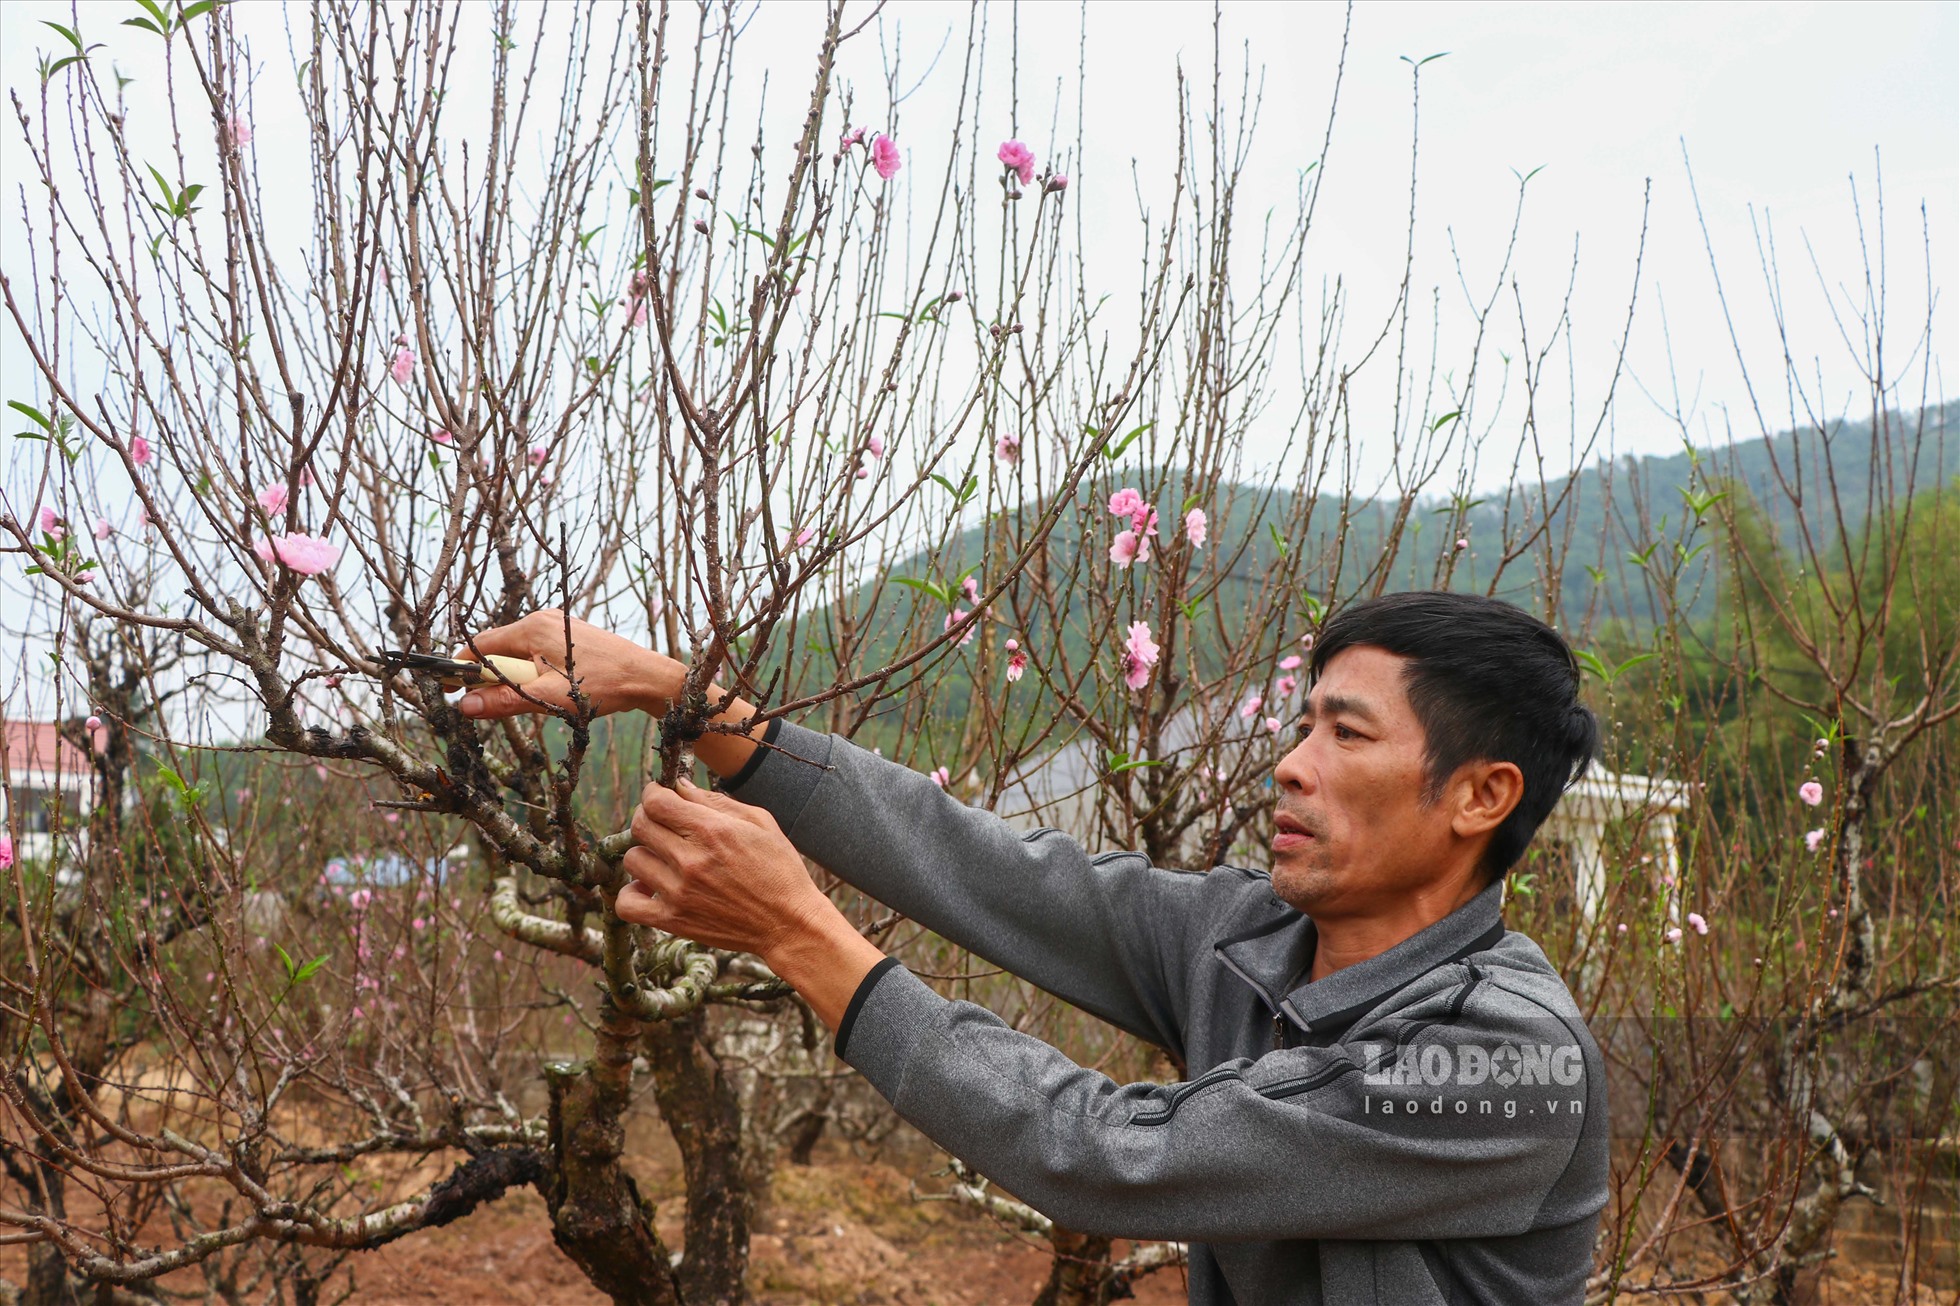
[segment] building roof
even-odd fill
[[[0,737],[4,744],[6,765],[9,771],[17,775],[27,771],[52,772],[58,769],[63,775],[86,776],[93,770],[80,750],[59,735],[56,722],[19,721],[10,719],[3,722],[5,732]],[[106,728],[99,728],[91,733],[93,749],[98,755],[104,753],[107,747]]]

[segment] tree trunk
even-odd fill
[[[656,1102],[683,1158],[687,1198],[683,1257],[679,1272],[680,1292],[688,1306],[734,1306],[745,1301],[752,1201],[744,1165],[740,1109],[735,1090],[708,1046],[705,1008],[698,1007],[683,1017],[650,1025],[641,1042],[653,1068]]]
[[[550,1064],[545,1069],[550,1098],[549,1125],[552,1171],[545,1186],[555,1242],[595,1286],[619,1306],[679,1306],[683,1300],[668,1252],[652,1225],[652,1210],[621,1161],[624,1148],[624,1116],[630,1097],[633,1040],[638,1026],[606,1005],[592,1061],[579,1064]]]
[[[1112,1239],[1105,1236],[1080,1234],[1057,1227],[1049,1233],[1054,1252],[1049,1279],[1034,1302],[1034,1306],[1106,1306],[1111,1301],[1132,1296],[1127,1286],[1118,1285],[1111,1262]]]

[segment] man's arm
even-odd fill
[[[1381,1065],[1344,1046],[1290,1049],[1222,1065],[1188,1083],[1118,1085],[973,1005],[944,999],[900,967],[871,974],[838,1051],[927,1136],[1062,1225],[1117,1236],[1213,1242],[1303,1238],[1419,1240],[1510,1236],[1569,1223],[1595,1213],[1605,1194],[1605,1149],[1587,1116],[1603,1107],[1603,1096],[1588,1091],[1598,1063],[1573,1056],[1582,1077],[1564,1085],[1503,1087],[1490,1075],[1475,1084],[1432,1086],[1419,1073],[1395,1084],[1393,1046]],[[1420,1032],[1414,1047],[1489,1048],[1544,1038],[1545,1023],[1465,1012],[1469,1027],[1437,1023]]]
[[[798,849],[851,884],[960,946],[1151,1042],[1181,1053],[1191,949],[1210,943],[1206,926],[1217,897],[1205,895],[1206,877],[1158,869],[1136,853],[1093,857],[1056,830],[1022,833],[991,812],[962,804],[926,777],[843,741],[782,723],[745,774],[728,787],[735,797],[769,812]]]
[[[1094,858],[1054,830],[1024,836],[991,813],[960,804],[925,777],[836,739],[777,721],[764,741],[741,732],[711,731],[696,740],[695,753],[744,802],[768,811],[799,849],[856,887],[954,942],[1143,1038],[1181,1053],[1190,948],[1208,943],[1203,877],[1161,870],[1130,853]],[[686,669],[679,662],[548,609],[477,635],[459,655],[494,653],[536,659],[542,675],[521,689],[497,684],[474,688],[459,704],[466,717],[492,719],[569,703],[569,684],[557,668],[572,666],[587,699],[604,712],[635,708],[661,714],[681,688]],[[750,704],[730,698],[714,724],[740,727],[755,716]]]

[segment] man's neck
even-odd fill
[[[1307,977],[1310,982],[1320,980],[1337,971],[1375,957],[1443,919],[1473,900],[1484,887],[1481,874],[1473,873],[1466,878],[1432,886],[1403,897],[1390,908],[1356,915],[1312,916],[1316,929],[1315,954]]]

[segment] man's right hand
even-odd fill
[[[663,716],[683,687],[687,670],[684,663],[556,610],[545,608],[510,624],[481,632],[455,656],[476,661],[479,655],[496,654],[532,660],[540,669],[540,677],[521,688],[492,682],[471,689],[458,704],[466,718],[489,720],[571,706],[570,685],[563,671],[568,665],[578,679],[581,693],[598,716],[632,709]],[[695,741],[695,753],[715,774],[726,777],[739,773],[758,746],[746,735],[712,732]],[[747,702],[736,698],[715,718],[721,722],[744,723],[755,711]],[[710,686],[709,701],[719,701],[720,689]],[[567,629],[571,635],[568,663]]]
[[[481,632],[454,656],[473,661],[483,654],[497,654],[531,660],[540,668],[540,678],[521,688],[492,682],[472,689],[458,704],[465,717],[495,719],[571,706],[570,684],[563,672],[569,666],[578,679],[580,691],[598,716],[634,709],[662,715],[681,688],[687,668],[681,662],[551,608],[532,612],[514,623]]]

